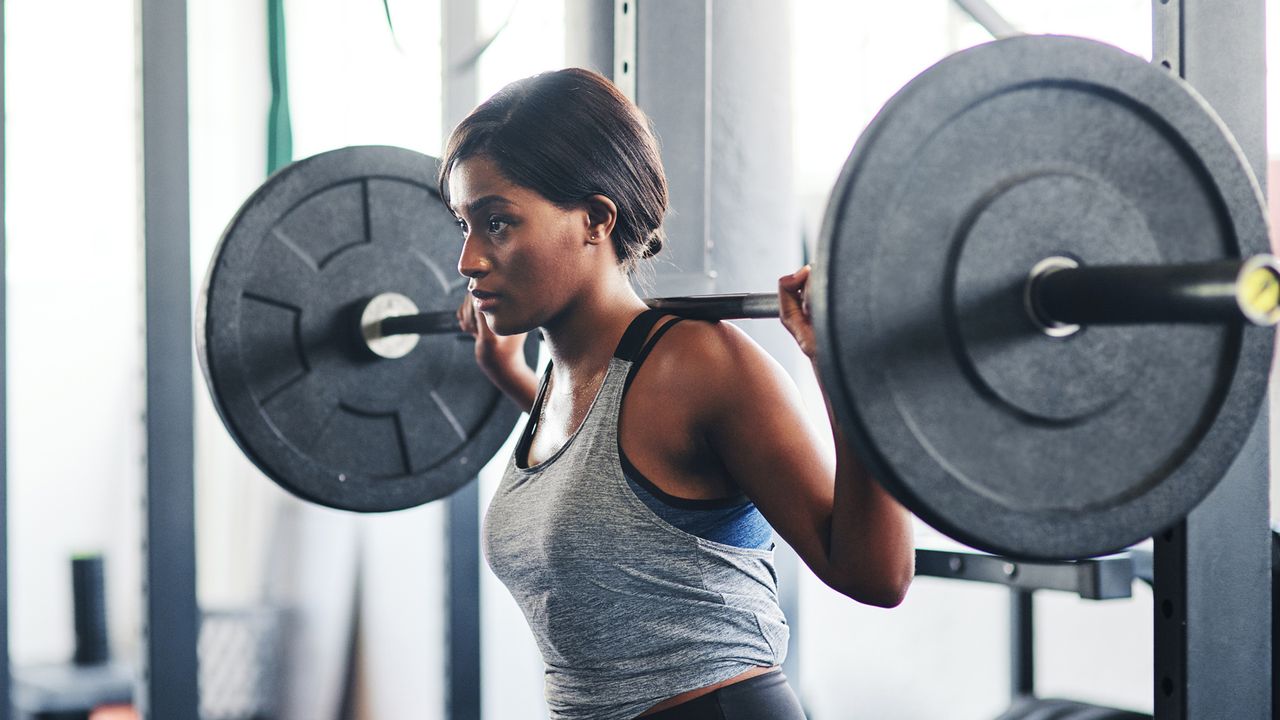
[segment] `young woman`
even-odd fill
[[[661,250],[668,190],[654,137],[643,114],[601,75],[571,68],[514,82],[477,108],[452,133],[441,165],[440,188],[463,233],[459,271],[469,279],[470,298],[459,310],[459,320],[475,337],[479,367],[531,417],[485,517],[484,547],[489,564],[520,604],[546,661],[546,698],[553,718],[702,718],[790,720],[804,716],[779,667],[786,653],[788,629],[778,604],[771,538],[776,529],[822,581],[857,601],[885,607],[898,605],[914,573],[910,517],[868,474],[832,424],[836,455],[807,422],[793,383],[779,365],[733,324],[684,321],[648,310],[628,280],[634,265]],[[807,267],[779,280],[783,322],[809,358],[815,358],[814,334],[804,301]],[[540,384],[520,353],[526,332],[540,327],[552,362]]]

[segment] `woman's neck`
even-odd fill
[[[545,343],[553,361],[556,375],[569,379],[595,376],[607,363],[628,324],[646,306],[632,288],[626,276],[619,273],[618,279],[601,285],[579,298],[542,328]]]

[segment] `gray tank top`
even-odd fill
[[[530,421],[490,504],[483,528],[483,548],[489,564],[520,605],[545,660],[545,696],[552,719],[620,720],[633,717],[666,698],[729,679],[753,667],[780,665],[786,654],[789,632],[778,602],[772,551],[735,547],[700,538],[666,523],[638,498],[626,483],[619,458],[618,422],[622,400],[633,366],[649,349],[643,343],[660,314],[650,311],[638,316],[624,336],[595,399],[580,427],[555,454],[533,467],[522,467],[546,388],[545,376]]]

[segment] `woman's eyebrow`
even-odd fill
[[[517,204],[502,195],[491,194],[484,196],[464,205],[463,208],[468,214],[474,214],[490,206],[497,205],[502,205],[513,206]],[[455,214],[457,213],[455,208]]]

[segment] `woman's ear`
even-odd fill
[[[616,223],[617,215],[617,207],[611,199],[603,195],[597,194],[588,197],[584,202],[587,213],[588,233],[589,241],[594,243],[606,241],[610,237]]]

